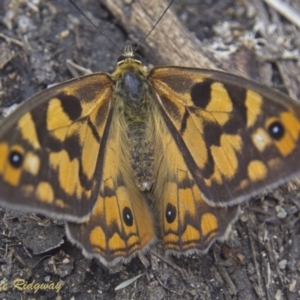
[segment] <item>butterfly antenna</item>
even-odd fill
[[[163,12],[152,28],[149,32],[138,44],[134,50],[135,53],[137,49],[141,44],[143,44],[147,38],[153,31],[157,26],[166,13],[168,11],[174,0],[171,0],[168,5]]]
[[[101,35],[102,35],[114,45],[122,52],[124,52],[123,51],[116,42],[115,42],[102,30],[85,14],[82,10],[73,0],[69,0],[74,7],[85,17],[87,21],[95,27]]]

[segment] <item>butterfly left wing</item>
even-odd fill
[[[249,80],[220,72],[176,67],[154,68],[149,77],[150,82],[158,96],[158,100],[161,107],[165,122],[183,156],[188,169],[200,190],[203,198],[209,205],[226,207],[230,205],[238,204],[263,190],[284,182],[300,172],[300,105],[286,96]]]
[[[102,73],[96,73],[63,83],[41,92],[25,102],[3,121],[0,127],[0,202],[12,208],[28,210],[67,221],[66,227],[68,237],[83,249],[84,253],[90,257],[97,257],[104,265],[113,265],[120,261],[127,261],[135,254],[147,248],[155,238],[153,222],[144,197],[135,184],[130,169],[129,155],[124,155],[129,151],[117,109],[113,108],[113,97],[114,83],[109,75]]]

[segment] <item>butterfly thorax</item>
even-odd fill
[[[122,140],[122,143],[128,145],[129,159],[135,183],[140,190],[149,190],[153,183],[154,173],[154,169],[153,165],[154,161],[153,136],[153,101],[150,100],[153,99],[152,90],[147,80],[148,70],[141,65],[141,63],[133,58],[127,58],[119,65],[113,76],[116,84],[113,97],[114,112],[118,114],[120,123],[125,132],[124,137],[128,140],[126,142]]]

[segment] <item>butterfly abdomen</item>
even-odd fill
[[[136,183],[140,190],[149,190],[153,184],[154,180],[154,176],[153,172],[154,168],[153,166],[154,160],[154,154],[153,143],[149,137],[148,130],[146,124],[134,124],[138,126],[132,126],[128,128],[128,136],[130,148],[130,163],[132,168],[134,179]]]

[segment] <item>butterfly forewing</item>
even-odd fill
[[[242,78],[220,72],[174,67],[154,68],[150,75],[150,81],[158,96],[160,104],[164,112],[164,119],[194,179],[201,191],[203,198],[208,204],[224,206],[240,203],[265,189],[285,181],[299,173],[300,166],[299,157],[300,110],[299,104],[287,97],[266,87]]]
[[[103,138],[104,132],[109,125],[110,113],[110,103],[112,91],[112,81],[108,75],[100,73],[72,80],[43,91],[21,105],[0,126],[0,179],[1,193],[0,198],[2,202],[12,207],[19,207],[36,212],[41,212],[59,218],[76,221],[83,220],[89,214],[97,199],[103,163],[103,156],[106,142]]]

